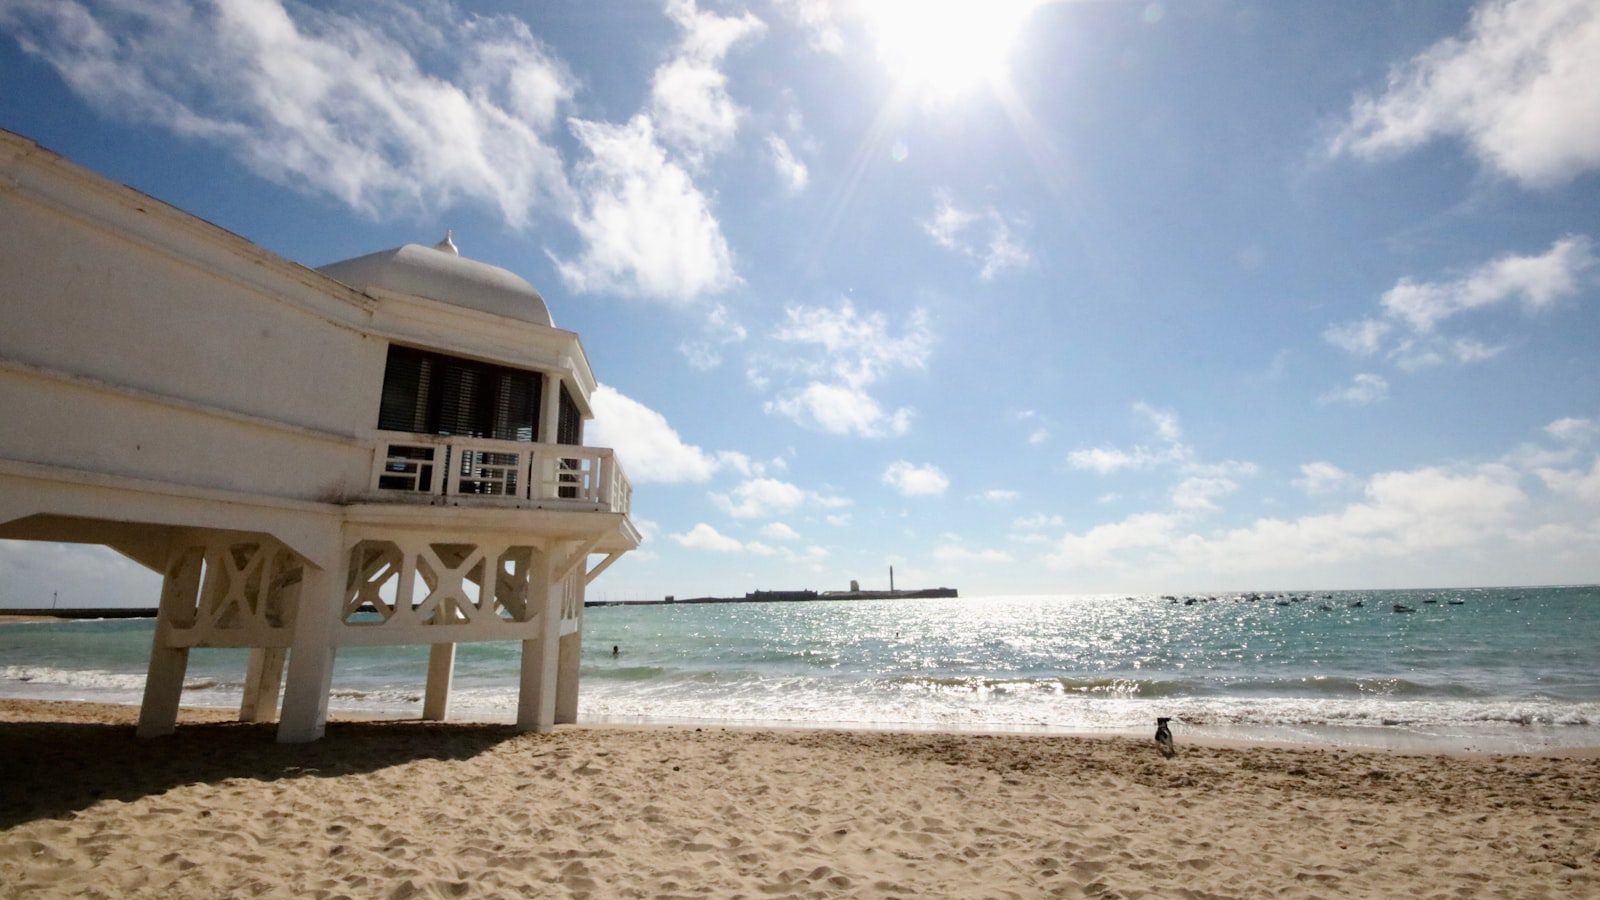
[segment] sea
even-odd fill
[[[1146,734],[1157,716],[1172,717],[1177,736],[1425,751],[1525,752],[1600,747],[1600,586],[1379,591],[1302,591],[1161,596],[978,596],[953,599],[607,606],[586,610],[579,721],[606,724],[742,725],[1001,732]],[[0,692],[2,696],[138,703],[153,629],[152,619],[0,624]],[[427,649],[341,648],[333,679],[332,709],[379,715],[420,715]],[[508,722],[514,717],[519,647],[511,642],[459,646],[451,717]],[[246,651],[203,649],[192,652],[183,703],[228,708],[240,702]]]

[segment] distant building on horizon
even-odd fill
[[[0,422],[0,538],[106,545],[164,576],[138,734],[168,734],[174,726],[190,647],[249,648],[242,719],[272,721],[283,686],[279,741],[312,741],[323,733],[335,651],[343,646],[429,644],[423,718],[445,718],[457,642],[511,640],[523,643],[517,725],[539,731],[576,718],[585,587],[641,538],[630,516],[631,486],[610,450],[581,443],[595,382],[577,334],[555,327],[540,292],[510,271],[460,256],[450,235],[434,246],[412,244],[309,270],[213,225],[78,166],[20,136],[0,130]]]

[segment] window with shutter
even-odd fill
[[[380,405],[378,429],[419,434],[454,435],[532,442],[536,433],[543,378],[542,374],[396,345],[390,345]]]

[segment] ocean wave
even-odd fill
[[[330,700],[351,701],[360,705],[371,705],[379,707],[408,706],[422,702],[423,696],[414,690],[385,688],[372,688],[334,687],[329,690]]]
[[[1067,696],[1140,697],[1150,699],[1194,697],[1292,697],[1297,696],[1360,699],[1373,698],[1422,698],[1467,699],[1492,697],[1482,689],[1459,683],[1430,683],[1395,677],[1358,677],[1324,676],[1248,678],[1215,676],[1195,678],[1061,677],[1015,678],[971,676],[933,676],[907,675],[882,679],[894,690],[986,694],[1013,694],[1034,692]]]
[[[1589,727],[1600,725],[1600,702],[1566,703],[1540,700],[1412,699],[1383,696],[1351,697],[1205,697],[1182,695],[1151,696],[1142,692],[1151,686],[1110,680],[1069,682],[1080,690],[1050,689],[1050,681],[942,678],[837,684],[812,679],[674,690],[596,683],[584,688],[584,714],[654,718],[697,718],[742,721],[774,721],[817,726],[891,723],[913,727],[1038,727],[1071,731],[1141,727],[1157,716],[1171,716],[1192,725],[1280,727],[1351,726],[1397,728],[1471,728],[1492,726]]]
[[[1195,689],[1194,681],[1114,678],[1070,678],[1066,677],[1026,678],[899,676],[881,680],[892,690],[1005,695],[1010,694],[1040,693],[1054,695],[1095,695],[1129,697],[1154,697],[1177,696]]]
[[[581,678],[585,680],[592,679],[631,682],[648,681],[664,677],[668,670],[657,666],[596,666],[583,668]]]
[[[116,692],[143,691],[147,679],[143,673],[114,672],[97,669],[75,669],[30,665],[0,666],[0,679],[40,686],[79,688]],[[241,684],[229,683],[213,677],[197,676],[184,681],[184,690],[239,689]]]
[[[1372,676],[1358,677],[1314,675],[1282,678],[1246,678],[1219,680],[1216,684],[1225,685],[1225,693],[1256,694],[1278,696],[1286,693],[1316,696],[1365,698],[1370,697],[1430,697],[1467,699],[1493,696],[1485,690],[1458,682],[1426,682],[1397,677]]]
[[[93,669],[68,669],[40,666],[23,666],[14,665],[0,667],[0,678],[7,680],[37,685],[91,688],[111,690],[142,690],[146,680],[143,674],[118,673]]]

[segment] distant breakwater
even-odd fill
[[[741,597],[702,597],[678,599],[671,596],[655,601],[585,601],[585,607],[710,604],[834,601],[900,599],[925,599],[958,598],[958,589],[942,587],[938,588],[911,590],[847,591],[752,591]]]
[[[0,609],[0,617],[50,617],[62,619],[110,619],[133,618],[155,618],[158,612],[157,608],[63,608],[42,607],[38,608],[10,608]]]

